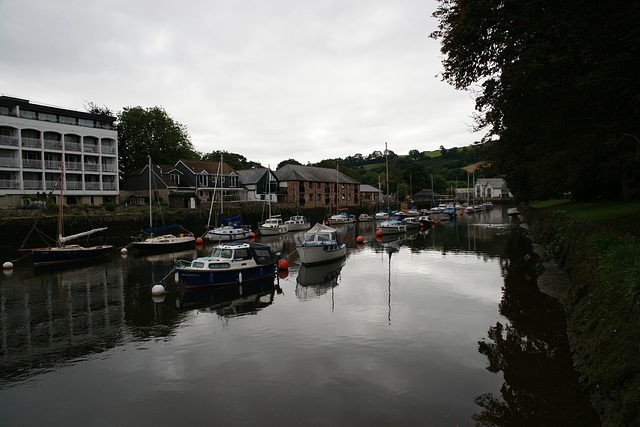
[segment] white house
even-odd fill
[[[0,207],[19,207],[24,195],[53,192],[58,195],[62,169],[64,164],[64,204],[80,203],[94,205],[110,202],[115,203],[119,192],[117,132],[114,123],[116,118],[111,116],[70,110],[32,103],[28,100],[0,95]],[[55,195],[56,203],[60,203],[59,196]]]
[[[505,199],[512,198],[512,195],[507,187],[506,182],[501,178],[483,178],[477,180],[475,186],[475,195],[476,199]]]

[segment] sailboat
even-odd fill
[[[262,236],[268,236],[284,234],[288,233],[288,226],[284,224],[280,215],[272,215],[271,210],[271,196],[270,192],[271,174],[270,167],[268,170],[268,179],[267,183],[268,187],[268,203],[269,217],[263,223],[259,224],[259,230]]]
[[[67,236],[63,236],[63,226],[64,222],[63,213],[64,169],[64,163],[62,163],[61,172],[59,214],[58,224],[57,243],[55,247],[38,248],[32,249],[32,254],[34,265],[38,265],[54,263],[77,261],[92,259],[97,258],[106,254],[112,249],[113,245],[101,245],[88,247],[84,247],[76,244],[66,244],[72,240],[106,230],[107,227],[98,228]]]
[[[152,169],[151,158],[149,157],[148,169],[149,175],[149,228],[145,230],[148,237],[143,240],[132,242],[133,247],[142,252],[167,252],[180,250],[189,248],[195,241],[194,233],[182,233],[177,236],[170,234],[157,234],[173,229],[181,229],[181,225],[172,225],[154,228],[153,225],[153,210],[152,179],[153,173]]]
[[[356,222],[355,216],[348,213],[348,209],[346,208],[340,209],[339,204],[339,199],[338,190],[339,186],[338,171],[338,165],[336,161],[336,171],[335,194],[334,196],[336,201],[336,214],[330,216],[329,221],[331,225],[350,224]]]
[[[220,205],[221,209],[220,213],[221,217],[221,225],[218,227],[212,227],[210,226],[213,207],[215,199],[215,187],[214,189],[207,226],[207,232],[204,237],[209,240],[216,241],[230,241],[243,239],[252,237],[250,226],[242,225],[240,216],[235,216],[231,218],[225,218],[223,212],[224,195],[221,189],[220,200]],[[223,158],[221,154],[216,175],[216,182],[218,182],[220,176],[223,163]]]

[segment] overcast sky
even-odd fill
[[[396,154],[407,154],[410,149],[425,151],[471,145],[481,135],[470,132],[474,102],[469,93],[454,90],[437,75],[442,71],[439,43],[427,37],[438,25],[431,15],[437,5],[436,0],[134,0],[102,2],[82,0],[0,0],[0,93],[50,105],[83,111],[88,101],[118,112],[128,106],[163,107],[174,120],[186,126],[196,150],[205,153],[220,149],[244,155],[248,159],[273,167],[291,157],[304,164],[325,159],[384,150],[385,141]]]

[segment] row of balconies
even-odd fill
[[[115,154],[117,149],[113,146],[107,145],[101,147],[96,144],[85,144],[83,149],[81,142],[64,142],[64,149],[68,151],[109,154]],[[2,135],[0,137],[0,145],[14,147],[20,146],[20,141],[18,137]],[[42,148],[43,144],[42,140],[33,138],[22,138],[22,146],[30,148]],[[63,142],[61,141],[44,139],[44,148],[54,150],[63,150]]]
[[[65,162],[65,168],[68,170],[78,171],[115,173],[117,168],[115,164],[82,163],[80,162]],[[22,167],[30,169],[42,169],[43,161],[38,159],[22,159]],[[16,168],[20,167],[20,160],[15,158],[0,158],[0,167],[11,168]],[[61,160],[45,160],[44,163],[45,169],[50,170],[62,170]]]
[[[13,189],[17,190],[21,189],[28,190],[53,190],[59,187],[59,181],[24,180],[25,181],[15,180],[0,179],[0,189]],[[117,190],[117,182],[95,182],[67,181],[65,184],[65,190],[85,190],[108,191]]]

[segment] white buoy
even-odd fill
[[[122,255],[126,255],[128,252],[127,248],[122,248],[120,252]]]
[[[12,263],[8,261],[4,263],[3,264],[3,269],[4,269],[8,270],[13,269],[13,263]]]
[[[157,284],[152,287],[152,295],[162,295],[165,293],[165,289],[163,285],[159,284]]]

